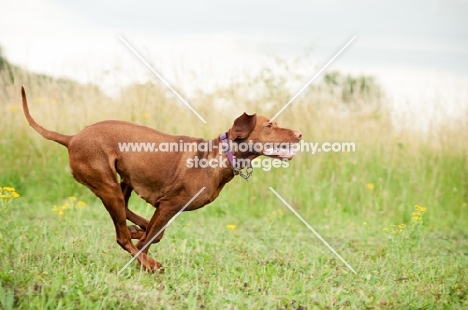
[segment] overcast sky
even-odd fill
[[[27,1],[12,1],[0,0],[0,44],[6,57],[12,62],[34,71],[103,84],[116,84],[151,78],[151,74],[117,37],[122,34],[163,76],[183,89],[189,87],[190,79],[185,77],[195,74],[202,83],[212,84],[256,70],[269,61],[269,56],[279,56],[288,59],[304,55],[306,49],[311,48],[310,66],[325,64],[353,35],[358,37],[330,67],[330,71],[335,69],[356,73],[370,73],[378,77],[384,86],[394,92],[414,90],[421,92],[436,85],[444,92],[451,92],[468,85],[468,0],[424,1],[343,1],[206,1],[55,1],[49,0]]]

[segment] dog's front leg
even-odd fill
[[[162,202],[154,213],[149,223],[145,233],[137,243],[137,248],[144,251],[141,252],[147,254],[151,243],[158,243],[162,238],[167,224],[174,215],[176,215],[179,209],[171,206]],[[162,271],[161,264],[157,262],[158,269]]]

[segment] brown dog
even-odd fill
[[[87,127],[74,136],[65,135],[45,129],[36,123],[30,115],[24,88],[22,88],[23,111],[29,124],[45,138],[59,143],[68,148],[70,168],[75,179],[89,188],[102,202],[108,211],[115,225],[117,243],[137,259],[146,270],[153,271],[161,268],[161,264],[147,255],[150,243],[158,243],[162,238],[166,224],[175,215],[204,187],[205,188],[183,211],[189,211],[198,209],[214,201],[224,186],[237,174],[246,175],[234,162],[228,161],[226,166],[221,165],[222,160],[232,155],[238,160],[252,160],[261,155],[287,160],[292,159],[293,152],[278,147],[279,143],[286,144],[298,143],[301,139],[301,132],[278,127],[275,122],[270,122],[267,117],[243,114],[235,120],[233,126],[224,134],[230,139],[228,144],[225,136],[218,137],[210,141],[191,137],[169,135],[147,127],[121,121],[102,121]],[[182,152],[169,152],[122,150],[121,143],[147,143],[181,145],[185,143],[200,145],[209,142],[213,149],[205,150],[193,149]],[[157,209],[149,222],[127,208],[132,190]],[[252,143],[271,144],[261,150],[250,147],[246,152],[236,148],[242,143]],[[219,166],[193,167],[195,158],[212,163],[219,162]],[[226,154],[222,154],[217,146],[223,143]],[[127,226],[126,219],[140,226]],[[135,247],[131,239],[140,239]],[[226,145],[232,145],[232,152]]]

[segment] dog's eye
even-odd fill
[[[271,128],[272,127],[272,123],[270,122],[266,122],[262,125],[266,128]]]

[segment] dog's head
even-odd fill
[[[253,155],[263,155],[275,158],[282,159],[291,160],[295,154],[294,150],[291,146],[300,142],[302,135],[301,131],[278,127],[276,123],[263,116],[251,115],[245,113],[234,121],[233,125],[228,131],[229,139],[236,143],[246,143],[252,145],[246,153]]]

